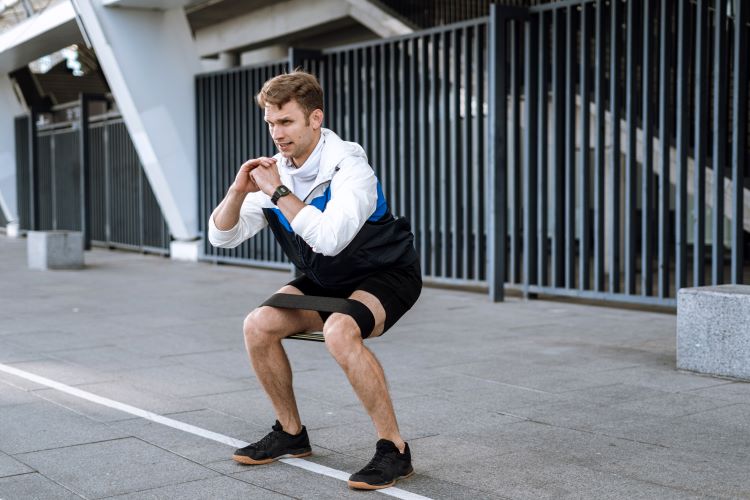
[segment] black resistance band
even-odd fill
[[[360,329],[361,333],[363,339],[368,337],[374,329],[375,323],[374,317],[370,309],[361,302],[351,299],[335,298],[316,296],[277,293],[273,295],[261,305],[289,309],[295,309],[312,310],[322,312],[346,314],[353,318]]]

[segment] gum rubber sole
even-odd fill
[[[306,457],[312,455],[312,451],[308,451],[303,453],[295,454],[286,454],[278,457],[265,459],[261,460],[255,460],[249,457],[242,455],[233,455],[232,459],[239,463],[246,465],[258,465],[267,464],[280,459],[285,458],[299,458]]]
[[[397,478],[393,481],[389,483],[381,485],[374,485],[362,482],[348,481],[348,485],[350,489],[370,490],[374,490],[387,488],[395,485],[397,481],[408,478],[415,474],[415,472],[413,469],[412,471],[405,475]]]

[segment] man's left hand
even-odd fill
[[[276,189],[282,184],[275,159],[272,158],[260,164],[260,168],[256,168],[251,171],[250,175],[260,189],[268,196],[272,196]]]

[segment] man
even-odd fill
[[[328,350],[340,365],[371,418],[379,437],[374,458],[361,470],[349,477],[350,488],[377,489],[393,485],[397,480],[413,474],[409,448],[400,435],[382,367],[372,353],[363,345],[363,339],[382,335],[417,301],[422,288],[421,273],[408,222],[391,214],[378,181],[360,145],[344,141],[323,126],[323,91],[314,76],[298,71],[269,79],[256,97],[279,153],[273,157],[253,158],[242,165],[224,200],[217,206],[209,220],[208,238],[215,247],[235,247],[268,225],[284,251],[302,275],[285,286],[265,304],[249,314],[244,323],[245,344],[256,375],[271,401],[277,417],[273,431],[257,442],[236,451],[233,458],[242,464],[265,464],[285,456],[301,457],[312,454],[307,432],[300,419],[292,385],[292,371],[281,340],[291,334],[322,330]]]

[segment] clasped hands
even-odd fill
[[[274,192],[282,183],[279,174],[275,158],[261,157],[249,160],[242,165],[236,177],[234,184],[235,190],[246,193],[262,191],[269,196],[272,196]]]

